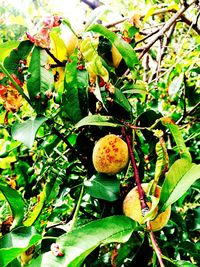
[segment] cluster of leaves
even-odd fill
[[[196,59],[199,55],[198,37],[187,31],[181,26],[173,28],[174,34],[166,37],[166,50],[160,53],[156,46],[146,51],[146,57],[138,59],[137,51],[143,51],[139,44],[149,39],[141,27],[157,21],[150,18],[154,14],[155,6],[142,18],[138,15],[122,23],[121,27],[111,29],[95,22],[106,9],[100,6],[92,13],[90,22],[85,25],[81,32],[75,32],[68,20],[54,16],[49,16],[36,27],[36,32],[27,34],[27,38],[19,43],[14,42],[9,44],[1,65],[0,93],[2,110],[0,116],[2,124],[0,131],[0,165],[1,179],[0,183],[1,221],[0,260],[2,266],[23,266],[30,260],[29,266],[157,266],[157,260],[151,247],[149,233],[130,218],[123,216],[122,203],[126,194],[134,185],[134,170],[131,164],[122,172],[113,176],[97,173],[92,165],[92,152],[95,142],[101,137],[109,133],[114,133],[124,138],[124,128],[132,137],[141,181],[148,182],[152,180],[162,186],[161,196],[157,206],[160,213],[172,204],[172,212],[170,220],[164,229],[155,234],[162,252],[166,266],[196,266],[200,263],[198,256],[200,250],[198,237],[199,225],[199,164],[199,144],[195,139],[198,135],[198,112],[199,102],[198,81],[199,67]],[[184,36],[190,34],[192,38],[191,47],[182,47],[174,56],[173,46],[180,34]],[[70,38],[67,43],[61,36],[65,28],[70,28]],[[156,20],[167,22],[169,15],[167,11]],[[173,5],[173,9],[179,10],[178,5]],[[186,55],[179,56],[186,49]]]

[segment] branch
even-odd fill
[[[194,24],[183,14],[180,15],[180,17],[181,21],[192,27],[192,29],[198,33],[199,35],[200,33],[200,29],[199,29],[197,24],[198,18],[200,15],[200,13],[198,13],[196,21],[196,23]],[[163,8],[163,9],[156,10],[152,15],[152,16],[161,14],[171,12],[175,13],[178,11],[174,9]],[[123,18],[115,22],[111,23],[105,25],[105,27],[110,28],[122,23],[126,20],[131,19],[128,17],[124,17],[126,18]],[[141,15],[141,19],[143,19],[145,16],[146,15]],[[193,1],[192,5],[194,3]]]
[[[176,122],[176,124],[180,124],[187,116],[191,116],[200,106],[200,102],[199,102],[188,112],[184,112],[183,116]]]
[[[197,23],[193,24],[183,13],[181,16],[182,17],[180,17],[183,22],[192,27],[192,29],[198,33],[200,36],[200,30],[197,25]],[[197,21],[198,19],[198,14],[197,16]]]
[[[161,267],[165,267],[165,266],[162,259],[162,254],[160,249],[155,238],[155,236],[152,230],[151,222],[149,220],[147,223],[147,226],[150,231],[150,236],[153,248],[155,252],[159,262],[160,266]]]
[[[57,66],[62,67],[63,67],[67,64],[64,62],[62,62],[55,57],[50,51],[48,48],[45,48],[45,50],[50,57],[57,63]]]
[[[175,23],[177,19],[181,17],[181,16],[189,7],[195,3],[196,3],[196,0],[193,0],[191,3],[186,6],[182,6],[180,10],[171,17],[168,21],[159,31],[149,43],[142,52],[139,56],[138,58],[140,59],[148,52],[151,47],[165,32]]]
[[[167,35],[163,37],[165,38],[159,38],[160,42],[160,45],[159,50],[157,56],[157,65],[155,73],[152,74],[149,80],[150,83],[151,81],[155,76],[156,74],[156,81],[158,81],[158,79],[160,71],[161,62],[164,56],[172,35],[176,26],[176,23],[174,23],[166,34]]]
[[[148,211],[149,213],[149,208],[146,202],[146,196],[144,191],[141,185],[141,183],[139,175],[138,168],[136,164],[134,153],[132,148],[132,144],[131,143],[130,138],[127,133],[126,133],[124,128],[123,127],[122,131],[125,137],[129,152],[131,162],[134,170],[135,180],[138,190],[139,197],[141,206],[142,214],[144,217]]]
[[[166,71],[159,75],[161,76],[158,77],[159,79],[164,76],[168,73],[171,72],[172,69],[176,67],[176,65],[180,63],[183,59],[193,51],[200,45],[198,43],[197,45],[193,47],[184,54],[182,55],[184,56],[179,57],[174,64],[169,67]],[[156,81],[156,79],[154,79],[152,80],[147,84],[150,84]]]
[[[188,115],[192,115],[200,106],[200,102],[199,102],[191,109],[193,110],[189,110],[191,111],[186,114]]]
[[[165,54],[167,48],[171,40],[171,38],[175,29],[176,25],[176,23],[174,23],[169,30],[166,35],[166,37],[164,41],[163,42],[163,48],[161,56],[161,60],[162,60]]]
[[[180,10],[173,15],[168,21],[159,31],[149,43],[142,52],[139,56],[138,58],[141,59],[149,50],[152,46],[166,31],[175,23],[178,18],[180,18],[183,13],[192,5],[196,3],[196,0],[193,0],[191,3],[186,6],[182,6]]]
[[[126,18],[122,18],[122,19],[112,23],[110,23],[106,25],[104,26],[108,28],[114,27],[114,26],[122,23],[126,20],[127,20],[131,19],[128,17],[124,17]],[[164,13],[170,12],[174,10],[175,9],[170,9],[164,8],[162,9],[156,10],[152,15],[152,16],[154,15],[158,15]],[[139,18],[143,19],[145,16],[145,14],[144,14]]]

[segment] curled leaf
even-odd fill
[[[97,52],[98,44],[98,40],[96,39],[91,40],[91,38],[87,38],[81,43],[80,50],[83,55],[84,59],[85,59],[86,65],[85,65],[90,77],[90,81],[94,83],[96,81],[96,77],[99,76],[106,82],[108,81],[109,77],[108,71],[106,69],[103,65],[100,57]]]

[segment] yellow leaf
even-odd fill
[[[16,157],[14,156],[8,156],[8,157],[0,159],[0,168],[2,169],[6,169],[10,168],[10,165],[11,163],[16,161]]]
[[[53,32],[51,32],[50,35],[51,44],[51,48],[50,50],[53,55],[60,61],[63,61],[67,59],[67,48],[64,42],[59,36],[57,33]],[[55,63],[51,57],[49,64]]]
[[[154,12],[157,8],[153,6],[153,7],[150,8],[146,14],[143,20],[143,22],[146,22],[150,16],[152,16]]]
[[[50,33],[51,47],[51,52],[58,60],[62,62],[67,60],[68,54],[67,48],[64,42],[57,33],[53,32]],[[56,68],[52,68],[52,71],[54,75],[55,85],[55,89],[58,89],[61,84],[62,83],[64,78],[64,74],[65,68],[63,67],[58,67]],[[56,64],[53,59],[49,56],[49,64]]]
[[[96,81],[96,77],[99,76],[106,82],[108,82],[109,76],[107,69],[103,66],[100,56],[99,56],[97,51],[98,45],[98,40],[96,39],[91,40],[90,38],[86,38],[81,44],[80,46],[80,50],[83,55],[84,59],[85,59],[86,65],[85,65],[90,77],[90,81],[94,83]]]

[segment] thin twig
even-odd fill
[[[159,78],[161,63],[162,60],[165,54],[167,48],[171,39],[171,37],[173,33],[176,26],[176,23],[174,23],[169,30],[164,37],[160,39],[160,45],[159,50],[157,55],[157,59],[156,76],[156,82],[158,82]],[[149,81],[150,83],[153,78],[154,76],[155,78],[155,73],[153,73],[150,78]]]
[[[183,59],[193,51],[200,45],[198,44],[192,48],[187,52],[183,54],[184,55],[178,58],[180,59],[176,59],[178,60],[169,68],[164,72],[161,74],[160,73],[159,79],[164,76],[168,73],[171,72],[172,69],[175,68],[176,65],[180,63]],[[150,84],[154,82],[155,82],[156,79],[151,80],[148,84]]]
[[[156,79],[158,83],[158,78],[160,70],[161,62],[161,60],[163,52],[164,40],[164,36],[161,36],[159,40],[160,41],[160,45],[158,49],[157,61],[156,72]]]
[[[73,230],[74,227],[77,220],[77,217],[79,212],[82,199],[84,191],[84,185],[82,185],[80,192],[79,198],[77,203],[73,217],[68,231],[71,232],[69,231]]]
[[[189,26],[191,26],[194,31],[196,31],[200,36],[200,29],[198,27],[197,23],[194,23],[187,18],[183,13],[180,18],[181,18],[181,20]]]
[[[147,55],[146,53],[145,58],[143,62],[144,66],[144,76],[143,77],[145,78],[143,78],[146,83],[148,80],[148,73],[150,69],[149,63],[149,59],[150,55],[148,53]]]
[[[193,24],[184,14],[181,14],[180,17],[181,20],[185,23],[190,26],[192,26],[192,29],[198,33],[199,34],[200,34],[200,30],[197,24],[197,22]],[[152,16],[161,14],[166,13],[172,12],[175,13],[177,12],[177,10],[172,8],[173,9],[164,8],[162,9],[156,10],[152,15]],[[126,18],[123,18],[115,22],[111,23],[105,25],[105,27],[110,28],[122,23],[125,21],[131,19],[128,17],[124,17]],[[200,16],[200,13],[198,13],[196,21],[198,21],[198,17]],[[141,19],[143,19],[145,16],[146,15],[141,15]]]
[[[136,42],[135,44],[136,46],[140,43],[143,42],[158,32],[160,29],[159,29],[155,30],[155,31],[150,33],[142,39]]]
[[[87,166],[87,159],[81,156],[79,152],[72,146],[66,137],[62,134],[54,127],[52,129],[55,134],[59,137],[60,137],[62,141],[66,144],[67,144],[67,145],[73,152],[86,168]]]
[[[166,36],[163,42],[163,48],[161,54],[161,59],[159,60],[162,60],[165,54],[167,48],[171,40],[171,38],[176,26],[176,23],[174,23],[166,34]]]
[[[192,115],[200,106],[200,102],[198,102],[189,112],[185,111],[187,112],[184,112],[183,116],[177,121],[176,120],[176,124],[180,124],[185,118]]]

